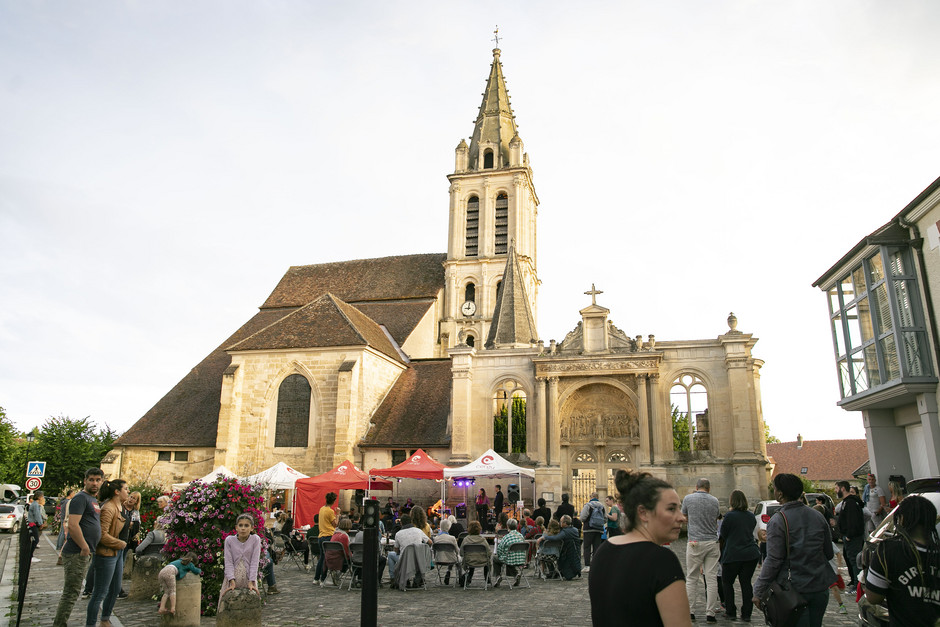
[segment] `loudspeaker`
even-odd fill
[[[520,495],[519,486],[516,484],[510,484],[508,487],[508,501],[511,505],[515,505],[516,502],[520,500]]]
[[[457,505],[456,510],[456,518],[467,518],[467,508],[466,504],[462,503]]]

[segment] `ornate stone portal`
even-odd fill
[[[560,437],[562,446],[582,442],[604,442],[616,440],[629,445],[639,445],[639,428],[636,405],[624,393],[613,387],[603,384],[591,384],[577,389],[568,399],[561,411]]]

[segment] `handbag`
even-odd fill
[[[776,581],[772,582],[763,596],[761,606],[767,624],[776,627],[793,627],[809,604],[802,595],[793,588],[790,578],[789,539],[789,530],[787,518],[784,513],[780,511],[785,521],[787,542],[787,577],[785,581],[781,582]]]

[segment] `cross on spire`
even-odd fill
[[[497,25],[494,31],[494,40],[497,48],[499,47],[498,26],[499,25]]]
[[[596,305],[596,295],[604,293],[605,292],[596,289],[593,283],[591,288],[592,289],[583,293],[592,297],[592,305]]]

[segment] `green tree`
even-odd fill
[[[44,491],[53,495],[67,485],[76,483],[77,479],[83,477],[86,468],[99,466],[103,457],[111,449],[117,433],[106,425],[99,430],[90,418],[74,419],[61,415],[57,417],[50,417],[39,430],[38,434],[30,449],[30,458],[47,462],[44,480]]]
[[[672,419],[674,447],[674,451],[690,451],[690,427],[689,414],[680,411],[678,407],[674,405],[672,407]]]
[[[778,438],[770,433],[769,425],[765,421],[764,428],[764,435],[766,444],[779,443],[782,441]]]
[[[19,434],[8,417],[4,409],[0,406],[0,483],[19,483],[23,481],[22,472],[18,473],[18,461],[20,457],[19,444]]]
[[[510,405],[503,404],[494,416],[494,439],[493,450],[499,453],[526,453],[527,449],[526,434],[526,399],[522,397],[513,397],[511,404],[512,444],[512,451],[509,450],[509,443]]]

